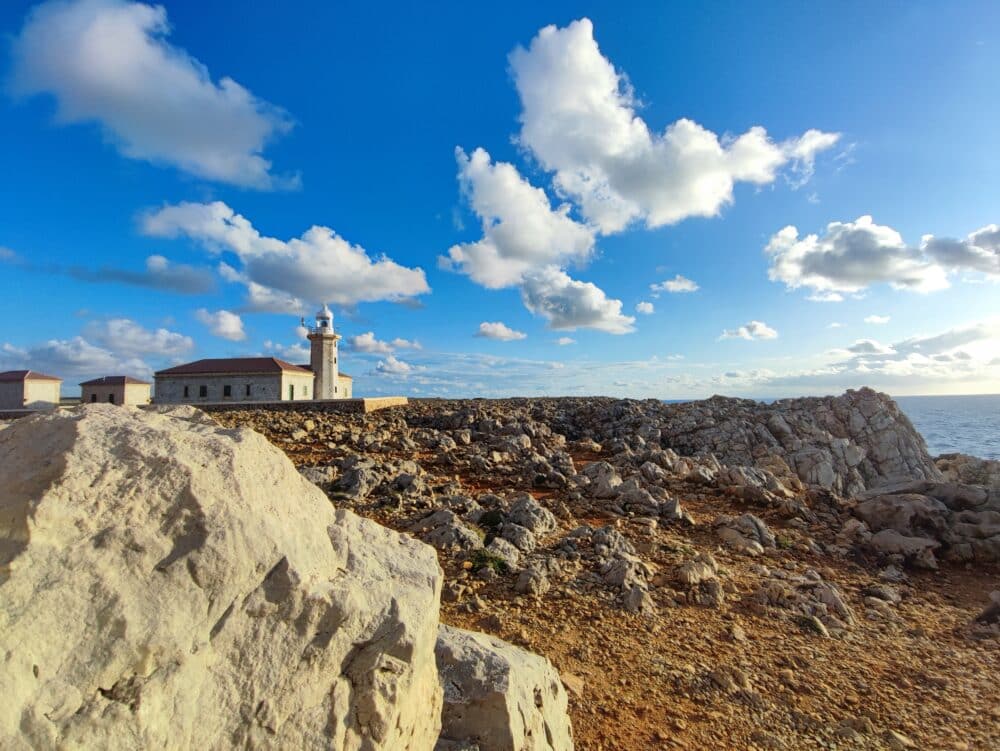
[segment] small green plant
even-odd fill
[[[477,571],[482,568],[491,568],[496,574],[505,574],[509,572],[510,568],[506,561],[499,557],[484,550],[478,550],[473,555],[471,561],[473,570]]]
[[[780,535],[776,537],[775,543],[778,548],[784,550],[791,549],[794,545],[794,541],[789,537]]]

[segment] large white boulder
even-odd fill
[[[71,411],[23,418],[0,433],[0,744],[3,748],[200,749],[235,748],[431,749],[439,735],[442,694],[435,663],[441,573],[432,548],[332,506],[321,491],[300,477],[286,457],[256,432],[222,429],[191,407],[155,413],[108,405],[93,405]]]
[[[437,642],[437,663],[444,696],[440,749],[475,747],[482,751],[570,751],[574,748],[567,696],[558,673],[549,660],[493,637],[442,625]]]

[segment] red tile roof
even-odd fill
[[[128,384],[149,385],[149,382],[144,381],[128,376],[107,376],[80,383],[79,386],[119,386]]]
[[[254,357],[250,358],[226,358],[204,359],[155,372],[155,376],[185,375],[221,375],[244,374],[273,373],[288,372],[312,374],[312,371],[273,357]]]
[[[38,380],[62,382],[62,379],[57,377],[30,370],[14,370],[12,371],[0,372],[0,382],[21,382],[27,380]]]

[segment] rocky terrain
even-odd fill
[[[226,427],[253,427],[286,452],[304,477],[321,488],[336,509],[348,509],[435,547],[443,570],[441,618],[450,625],[489,633],[551,659],[567,691],[577,749],[708,748],[983,749],[1000,747],[1000,487],[997,464],[958,456],[930,458],[921,437],[889,397],[865,389],[834,398],[789,400],[769,405],[720,397],[682,405],[611,399],[429,400],[366,415],[245,410],[214,415]]]
[[[452,750],[549,749],[990,749],[1000,747],[1000,464],[958,455],[930,458],[921,438],[889,397],[864,389],[835,398],[790,400],[769,405],[721,398],[679,405],[612,399],[428,400],[364,415],[248,409],[209,416],[189,408],[145,412],[102,405],[22,419],[0,431],[0,655],[0,734],[3,748],[265,747]]]
[[[498,639],[439,624],[442,573],[432,547],[331,504],[320,490],[303,479],[280,451],[251,429],[223,429],[203,413],[185,406],[158,413],[101,404],[24,418],[0,432],[0,748],[175,749],[279,748],[383,751],[479,748],[483,751],[548,750],[573,748],[565,688],[549,661]]]

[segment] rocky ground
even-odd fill
[[[957,455],[931,460],[920,437],[888,397],[864,389],[837,398],[791,400],[770,405],[720,398],[683,405],[601,399],[424,401],[367,415],[249,410],[214,415],[223,426],[252,426],[285,451],[304,476],[322,488],[335,506],[348,508],[435,546],[443,571],[442,620],[498,636],[552,659],[567,687],[578,749],[708,748],[983,749],[1000,747],[1000,473],[996,465]]]

